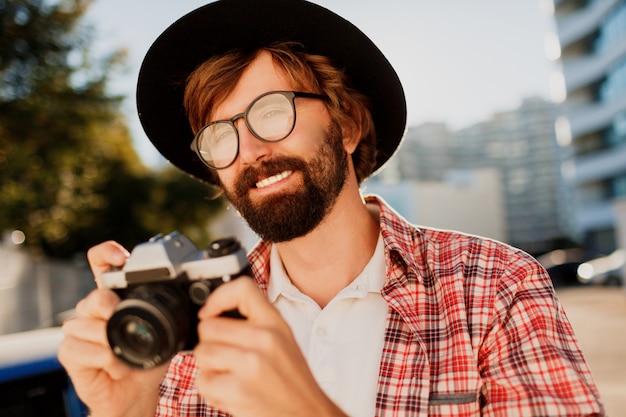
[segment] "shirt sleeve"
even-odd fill
[[[195,382],[198,372],[194,358],[191,353],[179,353],[172,359],[167,373],[160,385],[160,391],[159,400],[155,417],[198,417],[202,416],[211,417],[228,417],[228,415],[210,407],[206,402],[199,394],[195,386]]]
[[[518,415],[567,416],[603,416],[604,412],[596,385],[577,343],[572,327],[557,297],[547,272],[531,257],[518,254],[511,262],[500,278],[493,307],[494,311],[492,324],[479,353],[479,370],[484,383],[482,390],[483,414],[491,416]]]

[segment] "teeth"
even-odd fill
[[[257,188],[263,188],[269,186],[286,178],[293,173],[291,172],[293,171],[285,171],[281,173],[280,174],[269,177],[260,181],[255,184]]]

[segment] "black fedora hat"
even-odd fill
[[[220,0],[198,8],[176,21],[157,38],[146,54],[140,70],[137,91],[137,103],[140,121],[148,137],[162,155],[176,167],[203,181],[211,182],[208,169],[189,147],[194,136],[183,108],[184,83],[189,74],[199,65],[212,56],[235,50],[251,51],[278,41],[295,41],[302,44],[306,52],[329,57],[336,66],[345,70],[355,87],[369,98],[377,136],[377,158],[374,171],[379,170],[396,151],[405,133],[406,117],[406,104],[403,89],[396,72],[382,53],[365,34],[348,21],[321,6],[302,0]]]

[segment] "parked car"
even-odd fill
[[[624,285],[624,270],[626,262],[626,250],[619,249],[606,256],[598,257],[580,264],[577,269],[577,276],[579,281],[584,284],[591,285],[607,285],[620,286]]]
[[[555,287],[581,285],[577,275],[579,266],[590,258],[587,253],[583,248],[569,248],[567,249],[558,249],[544,254],[537,257],[538,262],[547,270]]]

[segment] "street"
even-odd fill
[[[581,347],[598,385],[608,416],[616,417],[625,415],[626,411],[626,291],[620,287],[570,287],[557,290],[558,295],[574,328]]]

